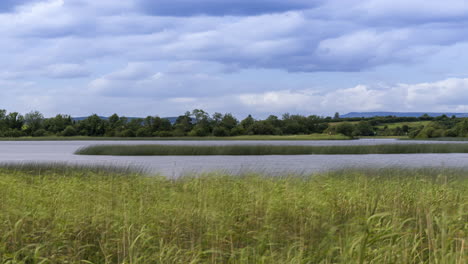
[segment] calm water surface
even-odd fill
[[[285,156],[281,155],[273,156],[163,156],[137,157],[107,156],[84,156],[72,154],[79,148],[92,145],[121,144],[152,144],[185,145],[298,145],[318,146],[337,145],[365,145],[388,144],[425,144],[432,143],[441,144],[452,143],[467,144],[468,142],[412,141],[402,141],[390,139],[362,139],[364,140],[340,141],[0,141],[0,163],[48,162],[55,162],[86,165],[107,165],[144,167],[151,172],[171,177],[177,177],[189,173],[200,173],[216,171],[226,171],[232,173],[238,173],[248,171],[262,172],[272,174],[295,173],[310,173],[335,169],[365,167],[370,168],[405,167],[411,168],[422,167],[468,167],[468,154],[403,154],[381,155],[305,155]]]

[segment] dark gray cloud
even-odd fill
[[[149,14],[161,16],[181,16],[204,15],[224,16],[227,15],[237,15],[241,16],[246,15],[256,15],[261,14],[282,12],[294,10],[308,9],[316,6],[320,2],[316,0],[230,0],[160,0],[156,1],[152,0],[138,0],[139,6],[142,11]]]

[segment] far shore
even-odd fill
[[[0,141],[124,141],[128,140],[139,141],[169,141],[173,140],[184,141],[198,141],[221,140],[352,140],[353,138],[342,135],[313,134],[312,134],[310,135],[261,135],[243,136],[221,137],[216,137],[212,136],[206,137],[139,137],[96,137],[82,136],[62,137],[56,136],[36,137],[0,138]]]

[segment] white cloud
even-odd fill
[[[150,65],[152,64],[146,63],[132,62],[127,65],[124,69],[111,73],[105,76],[105,78],[113,80],[138,80],[147,78],[150,76],[154,75],[155,69]]]
[[[46,70],[45,75],[51,78],[66,79],[81,78],[89,76],[91,73],[87,68],[82,65],[74,64],[56,64],[49,66]]]
[[[294,111],[301,113],[332,113],[336,111],[344,112],[359,111],[432,111],[459,111],[468,105],[468,78],[464,79],[449,79],[431,83],[405,84],[398,84],[393,86],[381,87],[372,87],[364,85],[359,85],[351,88],[334,90],[324,93],[319,93],[313,90],[294,91],[286,90],[275,91],[253,94],[243,94],[238,97],[241,104],[253,110],[266,113],[271,112]]]

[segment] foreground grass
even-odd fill
[[[57,136],[37,137],[28,137],[10,138],[0,137],[0,141],[84,141],[82,140],[101,141],[129,140],[142,141],[155,140],[159,141],[176,140],[199,141],[208,140],[349,140],[353,138],[342,135],[314,134],[308,135],[288,135],[282,136],[276,135],[247,135],[243,136],[221,137],[216,137],[212,136],[208,137],[142,137],[93,137],[83,136],[61,137]]]
[[[383,145],[367,145],[345,146],[295,146],[261,145],[233,145],[211,146],[183,145],[98,145],[81,148],[74,154],[85,155],[103,155],[126,156],[165,156],[169,155],[173,156],[202,155],[300,155],[319,154],[323,155],[346,154],[404,154],[427,153],[468,153],[468,144],[387,144]]]
[[[274,178],[256,175],[233,176],[212,174],[199,178],[188,177],[176,180],[143,176],[129,171],[121,172],[102,169],[59,168],[26,166],[20,169],[11,166],[0,171],[0,261],[11,263],[326,263],[465,263],[468,259],[467,245],[468,225],[468,173],[464,171],[408,170],[379,170],[345,171],[305,177],[292,177]]]

